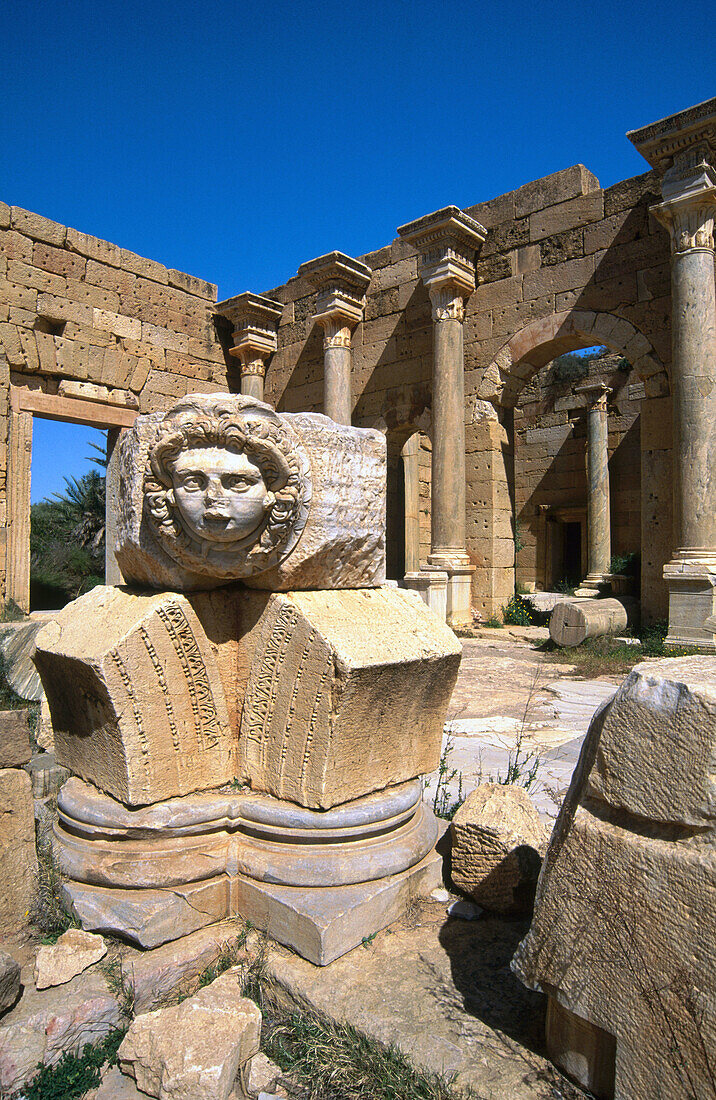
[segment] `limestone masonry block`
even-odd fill
[[[277,414],[267,405],[247,396],[219,394],[191,394],[164,413],[140,417],[120,443],[117,560],[125,578],[132,583],[186,590],[209,589],[236,579],[264,589],[351,588],[381,585],[385,574],[385,440],[380,432],[340,425],[319,414]],[[221,465],[220,483],[238,462],[242,483],[236,490],[221,489],[214,503],[207,503],[204,493],[182,492],[182,463],[186,453],[197,465],[197,482],[207,477],[207,462]],[[245,475],[252,479],[252,487],[246,492]]]
[[[11,955],[4,951],[0,951],[0,1014],[6,1011],[15,1003],[20,992],[21,984],[21,972],[19,964]]]
[[[51,711],[57,762],[126,804],[141,805],[223,784],[233,776],[234,753],[226,703],[214,655],[191,606],[182,596],[169,593],[142,596],[120,588],[98,587],[66,607],[38,633],[35,659]]]
[[[27,710],[21,710],[0,711],[0,768],[6,768],[21,767],[29,762],[31,757],[31,751]]]
[[[254,1003],[241,995],[241,971],[233,968],[195,995],[178,1005],[140,1015],[132,1023],[119,1049],[119,1066],[123,1073],[134,1078],[141,1091],[161,1100],[228,1100],[240,1066],[259,1052],[262,1013]]]
[[[549,846],[539,883],[532,927],[514,957],[513,968],[528,986],[546,991],[551,999],[546,1038],[552,1058],[592,1091],[608,1094],[593,1085],[607,1080],[614,1100],[678,1100],[710,1094],[713,1079],[708,1058],[716,1045],[715,965],[716,911],[712,900],[716,875],[714,760],[716,752],[716,658],[703,656],[646,662],[635,667],[612,699],[594,717]]]
[[[251,587],[279,590],[317,588],[353,588],[379,586],[385,579],[386,444],[382,432],[338,424],[321,414],[284,414],[281,418],[298,437],[309,458],[312,483],[312,502],[304,531],[294,551],[277,567],[245,580]]]
[[[461,647],[451,630],[432,615],[416,594],[385,587],[378,590],[298,592],[253,597],[245,612],[247,629],[241,641],[239,663],[247,684],[240,730],[240,769],[254,788],[311,808],[328,808],[434,770],[439,760],[445,715],[459,667]]]
[[[484,908],[506,914],[526,913],[531,910],[535,889],[548,836],[527,791],[518,786],[487,783],[476,788],[457,812],[451,824],[452,850],[452,878],[456,886]]]
[[[0,769],[0,927],[5,935],[27,925],[26,915],[35,889],[37,871],[34,814],[31,779],[24,771],[16,769]]]

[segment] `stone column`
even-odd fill
[[[405,574],[420,572],[420,536],[419,513],[419,435],[415,431],[403,445],[402,454],[404,481],[405,520]]]
[[[608,426],[607,397],[611,390],[603,383],[597,382],[579,387],[574,391],[585,395],[588,403],[587,422],[587,475],[588,479],[587,504],[588,575],[574,594],[581,597],[598,596],[603,593],[608,585],[611,559],[610,502],[608,458]]]
[[[652,208],[653,215],[668,229],[671,238],[673,461],[674,525],[675,550],[663,573],[669,589],[669,631],[666,642],[716,649],[716,638],[703,624],[716,612],[716,478],[713,471],[716,452],[716,297],[714,277],[714,222],[716,208],[716,99],[628,135],[650,164],[662,171],[662,203]]]
[[[470,622],[472,568],[466,548],[465,414],[463,337],[464,303],[475,288],[475,253],[486,237],[486,230],[456,207],[449,207],[398,228],[398,233],[419,250],[419,274],[428,290],[432,305],[433,329],[433,437],[431,503],[431,549],[428,565],[448,573],[447,620],[452,626]]]
[[[364,264],[342,253],[335,251],[299,266],[298,274],[319,290],[314,321],[322,327],[324,334],[324,413],[336,422],[350,425],[352,415],[351,360],[352,331],[363,317],[364,297],[373,271]]]
[[[30,611],[30,520],[33,417],[31,413],[10,408],[7,483],[7,564],[6,597],[14,601],[25,613]]]
[[[248,292],[244,292],[215,306],[216,313],[229,319],[234,327],[233,336],[234,345],[228,353],[240,361],[241,383],[240,392],[263,401],[266,361],[277,349],[277,328],[283,309],[281,304],[268,298]]]

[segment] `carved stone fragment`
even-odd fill
[[[160,587],[187,589],[207,588],[269,569],[291,552],[304,529],[311,498],[310,462],[294,433],[270,407],[250,397],[227,394],[194,394],[176,403],[167,413],[141,417],[120,443],[118,520],[116,558],[126,580]]]
[[[513,969],[529,987],[542,989],[550,998],[547,1027],[547,1047],[554,1061],[597,1095],[622,1100],[680,1100],[712,1093],[711,1061],[716,1044],[715,966],[716,912],[713,896],[716,873],[714,758],[716,751],[716,657],[662,659],[637,665],[608,704],[595,715],[552,837],[538,885],[533,925],[513,959]]]
[[[113,587],[98,587],[66,608],[38,634],[36,660],[51,711],[57,762],[129,805],[141,805],[223,784],[233,776],[234,752],[225,699],[215,657],[195,614],[184,596],[169,594],[143,595]]]
[[[445,715],[458,670],[462,648],[452,632],[432,615],[416,595],[389,588],[335,592],[296,592],[254,597],[253,626],[240,641],[247,684],[240,733],[240,768],[253,787],[311,808],[328,808],[433,770],[438,764]]]

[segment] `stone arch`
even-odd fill
[[[487,371],[487,377],[499,382],[499,404],[512,409],[522,389],[535,373],[553,359],[566,352],[594,345],[602,345],[626,357],[645,385],[648,396],[663,396],[669,393],[669,381],[667,371],[650,342],[630,321],[607,312],[577,310],[556,313],[548,317],[530,322],[510,338],[498,352]]]

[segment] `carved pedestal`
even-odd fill
[[[421,783],[415,780],[325,811],[312,811],[267,795],[226,789],[176,798],[134,810],[74,777],[60,791],[54,841],[57,862],[67,881],[62,889],[84,927],[117,934],[145,947],[153,947],[228,916],[240,915],[319,966],[328,963],[399,917],[408,895],[429,892],[441,879],[440,859],[432,852],[439,831],[431,811],[423,804]]]

